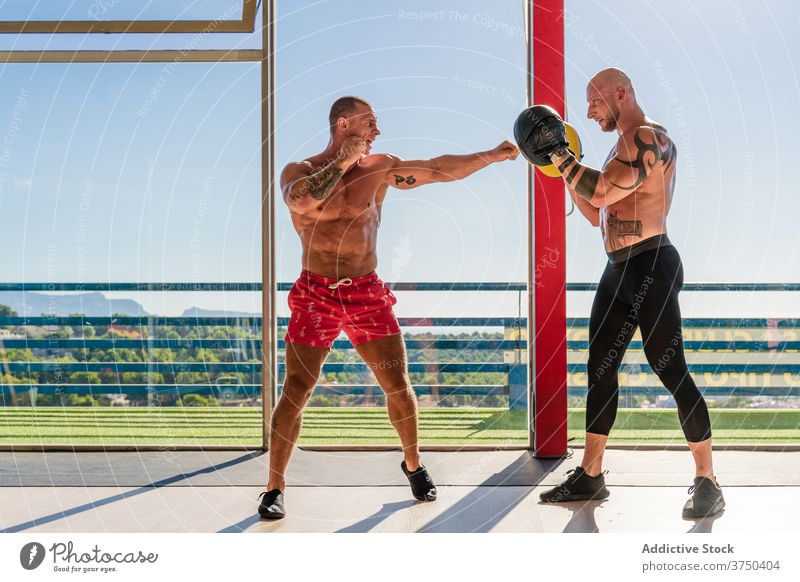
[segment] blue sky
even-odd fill
[[[8,65],[0,68],[0,143],[14,130],[5,165],[0,162],[0,236],[7,253],[3,280],[256,280],[260,277],[258,67],[251,64],[183,65],[167,69],[165,65]],[[667,126],[679,148],[678,181],[669,223],[670,236],[683,255],[687,281],[795,281],[800,270],[800,189],[792,153],[798,149],[800,94],[796,57],[800,52],[800,5],[792,1],[673,0],[668,9],[655,2],[569,0],[565,19],[569,118],[582,135],[587,163],[599,166],[615,139],[584,119],[586,79],[603,66],[616,65],[629,72],[646,113]],[[355,93],[374,102],[383,134],[374,149],[412,159],[484,150],[510,137],[514,118],[525,105],[525,42],[522,0],[405,2],[305,1],[279,2],[277,66],[278,165],[317,153],[325,146],[327,109],[338,95]],[[526,164],[522,160],[490,167],[462,182],[391,192],[384,210],[379,247],[380,272],[387,280],[524,280],[526,273]],[[179,48],[192,41],[199,47],[257,47],[258,35],[161,38],[142,35],[122,39],[117,35],[21,38],[0,36],[0,48]],[[568,218],[568,280],[596,281],[605,263],[599,233],[577,214]],[[277,240],[279,279],[292,280],[299,270],[299,243],[279,202]],[[434,299],[439,311],[467,309],[470,297]],[[0,18],[18,18],[26,3],[0,1]],[[770,308],[791,312],[797,299],[785,296],[769,297]],[[688,309],[711,310],[718,299],[686,297]],[[736,310],[764,310],[764,296],[755,295]],[[571,299],[571,311],[585,312],[590,296]],[[86,0],[69,15],[91,9]],[[207,6],[184,4],[201,15]]]

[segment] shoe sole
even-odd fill
[[[706,513],[702,514],[693,514],[690,512],[684,511],[681,516],[685,519],[700,519],[717,515],[722,512],[725,508],[725,503],[723,499],[721,502],[716,505],[713,509]]]
[[[540,501],[546,503],[561,503],[573,501],[603,500],[610,496],[610,492],[606,489],[594,494],[576,494],[572,495],[567,498],[557,499],[542,499],[540,496]]]
[[[274,521],[275,520],[283,519],[284,518],[286,514],[279,514],[273,513],[267,514],[263,514],[259,512],[261,519]]]

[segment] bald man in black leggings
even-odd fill
[[[601,171],[580,164],[566,149],[560,149],[549,156],[563,177],[575,205],[593,225],[600,227],[609,261],[599,283],[590,318],[588,374],[589,387],[586,410],[586,446],[582,462],[563,483],[541,495],[542,502],[555,502],[606,498],[609,494],[604,481],[602,466],[603,453],[616,416],[618,401],[618,370],[627,347],[637,327],[641,329],[644,352],[653,370],[675,399],[682,428],[696,464],[696,476],[683,512],[685,518],[705,517],[719,513],[726,505],[712,468],[711,428],[707,406],[689,373],[684,354],[678,295],[683,283],[683,269],[679,253],[667,238],[666,219],[671,204],[675,181],[677,150],[663,126],[647,118],[638,104],[630,78],[618,69],[606,69],[596,74],[587,87],[588,117],[598,123],[603,131],[616,131],[620,137]]]

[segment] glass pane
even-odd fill
[[[241,20],[243,0],[139,0],[120,2],[116,0],[53,0],[32,3],[28,0],[5,0],[0,7],[0,20],[17,21],[50,21],[133,20]]]
[[[715,443],[790,443],[800,439],[800,356],[797,351],[800,329],[798,292],[690,291],[687,285],[698,282],[793,282],[797,279],[800,251],[796,217],[800,209],[793,164],[776,163],[775,152],[800,131],[796,105],[797,86],[792,76],[785,76],[800,48],[796,27],[800,14],[798,3],[775,3],[766,11],[751,3],[675,1],[655,19],[652,5],[615,0],[601,4],[568,0],[564,19],[567,61],[566,78],[570,118],[583,138],[586,164],[600,168],[617,138],[616,132],[604,133],[586,117],[585,91],[588,80],[599,70],[611,66],[623,68],[633,81],[638,101],[646,113],[667,128],[678,148],[676,185],[667,225],[670,239],[681,254],[686,284],[680,295],[684,342],[689,371],[709,406]],[[610,438],[618,442],[683,442],[674,399],[652,372],[643,351],[639,333],[627,353],[620,376],[620,412]],[[569,293],[568,316],[575,318],[570,334],[570,437],[583,440],[587,379],[588,320],[595,293]],[[598,282],[607,261],[599,233],[576,211],[568,220],[568,282]],[[619,26],[622,12],[628,26]]]
[[[389,189],[383,205],[377,247],[379,277],[395,284],[396,307],[407,346],[411,380],[420,406],[420,439],[424,444],[528,444],[524,338],[519,338],[520,320],[526,318],[527,234],[527,168],[521,161],[495,164],[461,181],[433,184],[410,190]],[[278,2],[280,33],[277,37],[277,154],[279,166],[322,152],[328,141],[327,112],[337,96],[356,94],[373,103],[381,131],[373,150],[415,160],[487,150],[510,138],[514,120],[525,105],[526,55],[522,3],[496,3],[490,6],[476,0],[427,20],[419,16],[432,10],[429,4],[415,1],[398,8],[355,1],[332,4]],[[398,438],[387,418],[386,400],[374,376],[343,336],[330,354],[305,417],[302,444],[397,444]],[[282,201],[278,210],[278,279],[293,284],[301,270],[301,246]],[[478,291],[476,282],[517,283],[512,291]],[[278,297],[282,316],[289,316],[285,292]],[[408,288],[411,283],[429,283],[424,290]],[[358,18],[342,21],[341,14],[358,14]],[[455,291],[453,283],[468,284]]]
[[[159,34],[149,33],[69,33],[47,34],[42,33],[0,34],[0,50],[32,51],[39,50],[195,50],[226,49],[244,50],[261,48],[262,34],[260,25],[262,18],[260,9],[255,19],[255,30],[251,33],[233,33],[219,32],[219,22],[240,22],[242,18],[242,0],[236,0],[193,2],[186,0],[179,2],[115,2],[95,0],[76,2],[64,0],[60,2],[39,2],[33,4],[21,1],[0,3],[0,21],[81,21],[85,22],[162,20],[169,21],[210,21],[202,30],[190,33]],[[173,59],[180,63],[183,58]]]
[[[3,277],[13,290],[0,293],[0,353],[4,373],[0,395],[5,432],[1,442],[164,445],[187,444],[261,444],[260,369],[260,294],[256,285],[261,280],[260,173],[260,67],[256,64],[182,64],[164,76],[164,64],[6,65],[0,75],[5,90],[0,97],[2,145],[0,161],[0,242],[6,248]],[[157,283],[186,282],[186,292],[162,291]],[[221,291],[220,282],[253,283],[240,291]],[[56,283],[84,284],[62,292]],[[40,282],[36,292],[22,286]],[[213,289],[193,291],[191,285]]]

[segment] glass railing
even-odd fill
[[[22,314],[5,305],[0,312],[0,445],[231,446],[263,446],[261,320],[257,314],[159,316],[110,313],[106,316]],[[405,294],[456,293],[502,296],[521,307],[514,317],[400,317],[407,346],[410,376],[419,400],[421,443],[431,445],[528,445],[525,285],[517,283],[397,283],[392,286],[402,301]],[[710,406],[716,441],[736,443],[790,443],[800,441],[800,318],[685,318],[684,336],[689,368]],[[300,443],[310,445],[369,445],[398,443],[386,416],[385,399],[373,376],[345,339],[336,340],[307,411]],[[620,410],[611,440],[629,443],[669,443],[682,441],[673,401],[645,362],[639,335],[633,340],[620,371]],[[88,284],[0,284],[0,306],[4,291],[53,294],[92,291],[111,293],[259,293],[258,283]],[[569,318],[567,331],[569,435],[573,442],[581,441],[586,390],[587,318]],[[798,292],[800,284],[712,284],[685,284],[685,292]],[[278,392],[283,377],[283,340],[278,341]],[[593,291],[593,284],[569,283],[568,292]],[[287,319],[278,317],[278,337],[283,338]],[[291,284],[281,283],[277,292],[286,292]]]

